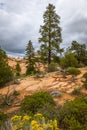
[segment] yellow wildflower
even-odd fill
[[[11,120],[12,121],[14,121],[21,120],[21,116],[16,115],[12,117]]]

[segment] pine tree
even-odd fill
[[[12,71],[8,64],[7,60],[7,56],[5,52],[6,51],[3,51],[0,47],[0,87],[4,86],[3,85],[11,80],[12,80],[12,79],[13,76]]]
[[[18,62],[17,61],[16,68],[16,75],[19,76],[21,71],[21,68]]]
[[[79,63],[80,64],[81,63],[85,63],[83,64],[87,65],[87,52],[86,45],[85,44],[81,44],[76,41],[72,41],[70,50],[74,51],[76,57]]]
[[[27,64],[27,69],[26,73],[27,75],[31,74],[35,71],[34,64],[35,63],[34,60],[34,48],[32,43],[31,40],[28,42],[27,48],[26,46],[26,50]]]
[[[56,54],[60,51],[60,47],[59,46],[62,41],[61,34],[61,28],[59,27],[60,19],[59,15],[56,14],[55,10],[55,6],[53,4],[49,4],[48,7],[47,7],[45,12],[43,16],[44,21],[42,22],[44,23],[43,26],[40,27],[40,31],[41,37],[39,38],[39,42],[43,43],[41,45],[41,52],[42,56],[44,56],[46,60],[47,57],[48,63],[49,64],[50,64],[52,59],[53,54],[54,55],[58,55]]]

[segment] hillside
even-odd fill
[[[15,100],[14,98],[14,101],[11,106],[3,110],[4,111],[7,113],[12,113],[12,112],[20,107],[20,103],[22,99],[26,96],[36,92],[39,91],[45,91],[50,92],[48,93],[54,92],[56,91],[61,93],[61,96],[53,99],[57,102],[57,103],[61,105],[68,100],[72,100],[77,96],[75,96],[71,94],[75,87],[76,88],[81,87],[83,83],[82,81],[83,79],[82,80],[82,76],[86,71],[87,73],[87,67],[83,68],[79,68],[81,72],[82,73],[78,76],[76,78],[75,82],[72,82],[71,80],[72,76],[71,75],[67,75],[67,76],[68,77],[64,78],[61,71],[60,70],[56,72],[47,73],[42,76],[43,77],[38,78],[35,76],[30,76],[30,77],[28,76],[22,77],[17,80],[18,82],[18,84],[15,84],[12,82],[8,84],[4,88],[0,89],[0,94],[2,94],[3,95],[8,93],[9,94],[13,92],[13,91],[17,91],[21,94],[20,95],[19,94]],[[19,62],[22,71],[21,74],[24,74],[26,70],[25,64],[26,62],[25,60],[12,58],[8,58],[8,62],[11,67],[14,68],[15,68],[16,63]],[[83,94],[87,94],[87,90],[83,89],[81,90]]]
[[[11,68],[15,69],[15,67],[18,61],[19,65],[20,63],[21,70],[21,74],[24,74],[26,70],[26,60],[18,58],[16,58],[8,57],[8,63]]]

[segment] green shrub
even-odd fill
[[[48,104],[45,104],[42,108],[37,111],[40,113],[42,113],[45,118],[48,119],[52,120],[53,119],[57,119],[58,115],[57,114],[57,108],[56,110],[55,106],[51,105],[47,103]]]
[[[68,68],[69,75],[70,74],[75,75],[76,76],[80,74],[82,72],[78,69],[73,67],[72,67]]]
[[[2,112],[0,112],[0,126],[7,120],[8,116]]]
[[[30,64],[27,66],[26,75],[34,75],[36,72],[34,66],[35,65],[30,65]]]
[[[64,104],[64,105],[59,111],[59,115],[58,120],[59,118],[60,125],[62,129],[67,130],[67,129],[70,130],[80,130],[78,129],[83,130],[87,127],[87,96],[84,97],[78,98],[77,98],[73,101],[68,102]],[[72,120],[73,118],[73,122]]]
[[[87,89],[87,81],[85,81],[83,85],[84,88]]]
[[[15,99],[20,93],[21,92],[14,90],[12,93],[9,89],[9,87],[6,93],[7,94],[0,94],[0,102],[1,100],[0,104],[0,108],[4,108],[8,106],[10,106],[14,103],[13,102]]]
[[[77,59],[76,59],[74,54],[72,53],[66,53],[65,56],[60,59],[60,64],[62,67],[63,68],[73,67],[77,67],[78,66],[78,62]]]
[[[57,71],[57,63],[50,63],[48,66],[48,72],[52,72]]]
[[[77,121],[79,120],[76,120],[73,116],[72,118],[67,120],[67,118],[65,121],[67,125],[68,122],[69,126],[68,130],[84,130],[83,126]]]
[[[52,96],[45,92],[39,92],[37,93],[36,93],[32,95],[25,97],[21,104],[21,111],[28,114],[30,113],[34,114],[38,112],[40,108],[41,109],[45,104],[48,104],[54,106],[55,104],[55,103],[52,97],[50,97]]]
[[[87,72],[83,74],[83,78],[85,78],[87,82]]]
[[[83,87],[87,89],[87,72],[83,74],[83,78],[85,78],[85,82],[84,80],[83,84],[84,82]]]
[[[79,75],[81,72],[79,69],[73,67],[69,67],[71,68],[68,68],[68,73],[72,75],[72,79],[71,79],[73,83],[75,80],[75,76]]]
[[[74,88],[73,92],[72,90],[72,95],[77,95],[78,96],[82,95],[81,88],[79,86],[78,88]]]
[[[14,90],[13,95],[16,96],[20,95],[20,92],[16,90]]]

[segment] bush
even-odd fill
[[[32,117],[27,115],[23,116],[18,116],[16,115],[11,118],[12,124],[12,126],[13,130],[15,129],[16,130],[59,130],[57,123],[57,120],[47,120],[46,122],[46,120],[43,116],[42,114],[38,113],[36,114]]]
[[[57,71],[57,63],[50,63],[48,66],[48,72],[52,72]]]
[[[68,73],[72,75],[72,80],[74,83],[75,79],[75,76],[79,75],[81,72],[79,69],[73,67],[69,67],[71,68],[68,68]]]
[[[87,81],[85,81],[83,85],[84,88],[87,89]]]
[[[69,74],[75,75],[76,76],[80,74],[82,72],[78,69],[73,67],[70,67],[68,70]]]
[[[12,93],[11,91],[8,87],[7,93],[6,91],[6,94],[0,94],[0,108],[3,108],[4,106],[4,108],[8,106],[10,106],[14,103],[13,102],[15,99],[20,93],[21,92],[14,90]]]
[[[54,120],[52,119],[57,119],[58,115],[57,114],[57,108],[56,110],[55,106],[49,105],[48,103],[46,104],[42,107],[42,108],[38,110],[38,112],[43,114],[43,116],[47,119]],[[60,106],[59,105],[59,107],[60,107]]]
[[[66,120],[66,124],[68,121],[69,125],[69,130],[84,130],[83,126],[73,117],[69,120]]]
[[[60,59],[60,66],[61,64],[62,68],[73,67],[77,67],[78,66],[78,62],[77,59],[76,59],[74,54],[72,53],[67,54],[66,52],[65,56]]]
[[[13,95],[16,96],[20,95],[20,92],[16,90],[14,90]]]
[[[44,105],[47,104],[54,106],[55,104],[55,103],[52,97],[50,97],[52,96],[45,92],[39,92],[37,93],[36,93],[30,96],[25,97],[21,104],[21,111],[28,114],[30,113],[34,114],[38,112],[39,110],[39,109],[43,108]]]
[[[64,104],[64,105],[59,111],[59,119],[58,117],[60,124],[61,128],[65,130],[80,130],[78,129],[82,130],[86,130],[85,129],[87,126],[87,96],[79,98],[78,98],[73,101],[68,102]]]
[[[32,75],[36,73],[34,66],[35,65],[30,65],[30,64],[27,66],[26,75]]]
[[[3,123],[7,120],[8,116],[2,112],[0,112],[0,126],[4,124]]]
[[[73,92],[72,90],[72,95],[74,95],[78,96],[82,95],[81,88],[79,86],[78,88],[74,88]]]
[[[83,84],[84,82],[83,87],[87,89],[87,72],[83,74],[83,78],[85,78],[85,82],[84,80]]]
[[[87,82],[87,72],[83,74],[83,79],[84,77]]]

